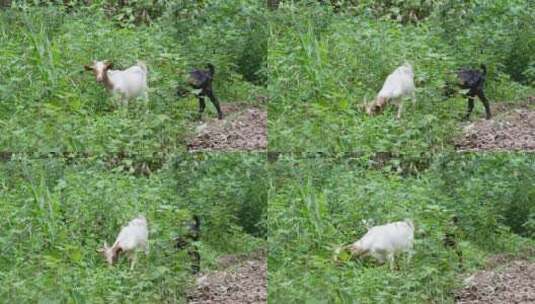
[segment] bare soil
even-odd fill
[[[478,272],[465,279],[465,287],[457,293],[456,300],[456,304],[480,304],[484,303],[503,304],[531,304],[535,303],[535,263],[524,260],[517,260],[505,262],[511,258],[499,256],[489,262],[496,268]]]
[[[264,151],[267,146],[267,114],[266,110],[262,108],[240,103],[233,103],[229,104],[221,104],[222,110],[225,115],[223,121],[216,118],[211,118],[197,126],[195,134],[188,142],[188,150],[193,151]]]
[[[267,261],[265,253],[258,253],[250,256],[226,256],[218,258],[218,265],[221,270],[208,273],[198,277],[196,289],[189,298],[189,304],[199,304],[203,303],[208,304],[218,303],[225,304],[245,303],[250,304],[263,304],[267,303]]]
[[[527,101],[521,104],[501,103],[497,103],[491,106],[494,117],[489,120],[482,119],[469,124],[464,127],[463,135],[455,140],[455,145],[458,151],[535,151],[535,97],[529,97]]]

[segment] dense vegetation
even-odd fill
[[[447,154],[437,157],[425,168],[415,169],[415,164],[393,159],[381,165],[366,158],[350,157],[346,155],[318,156],[311,154],[283,155],[270,165],[269,213],[269,299],[277,303],[453,303],[455,289],[461,287],[463,276],[482,267],[486,257],[500,253],[533,257],[535,245],[535,160],[532,155],[496,154]],[[376,225],[399,220],[412,217],[416,226],[415,253],[409,265],[400,260],[400,271],[390,271],[387,265],[377,265],[371,260],[350,260],[342,255],[342,263],[334,263],[333,258],[335,248],[355,241],[367,231],[361,220],[372,219]],[[464,256],[464,268],[460,268],[455,250],[443,246],[444,234],[453,231],[457,235],[460,248]],[[458,226],[452,226],[451,217],[458,216]]]
[[[185,150],[184,140],[192,131],[198,105],[195,97],[177,98],[176,87],[184,85],[184,79],[193,67],[203,68],[209,61],[216,66],[215,90],[222,102],[256,102],[256,97],[264,94],[267,36],[262,5],[255,0],[227,1],[178,1],[90,1],[86,6],[85,1],[13,1],[10,8],[0,10],[0,101],[0,126],[2,130],[0,149],[4,151],[82,151],[86,152],[151,151],[171,152]],[[97,83],[91,73],[83,71],[83,65],[95,60],[113,60],[115,68],[128,68],[139,59],[145,61],[149,69],[149,103],[131,102],[129,109],[114,110],[109,93]],[[214,117],[213,107],[209,104],[207,116]]]
[[[227,0],[52,0],[2,0],[0,14],[0,211],[0,303],[185,303],[195,286],[188,253],[175,248],[174,238],[185,234],[193,215],[201,217],[201,239],[198,243],[202,272],[218,269],[218,257],[230,254],[242,257],[269,248],[269,298],[271,303],[452,303],[464,276],[484,268],[486,258],[498,254],[533,259],[535,248],[535,156],[526,154],[454,154],[452,142],[465,124],[460,122],[468,104],[461,94],[445,97],[444,88],[455,81],[455,71],[461,67],[488,66],[485,92],[494,109],[517,107],[535,93],[535,7],[527,0],[295,0],[291,1]],[[247,104],[263,107],[268,99],[269,163],[263,153],[185,153],[187,138],[200,130],[212,130],[197,123],[198,100],[190,93],[183,97],[188,72],[209,63],[216,65],[214,89],[222,103]],[[410,218],[416,223],[415,257],[394,271],[369,259],[351,259],[346,252],[333,259],[335,249],[355,241],[367,231],[363,219],[379,224]],[[95,60],[112,60],[116,69],[124,69],[142,59],[149,68],[149,102],[131,101],[127,109],[114,106],[112,97],[83,66]],[[414,106],[407,101],[402,119],[396,120],[393,106],[377,117],[368,117],[361,106],[375,97],[387,75],[406,60],[414,66],[418,100]],[[96,251],[105,241],[113,242],[122,226],[140,213],[148,218],[150,233],[150,255],[140,254],[136,268],[131,272],[124,257],[112,269]],[[465,260],[461,267],[454,249],[443,246],[443,236],[453,230]],[[472,120],[483,118],[483,108],[478,99]],[[215,110],[209,102],[204,115],[215,119]]]
[[[438,150],[451,150],[451,140],[458,132],[461,118],[467,107],[465,97],[448,98],[442,96],[445,83],[454,79],[454,72],[461,67],[478,68],[482,62],[489,68],[486,84],[486,94],[493,104],[518,102],[534,92],[535,74],[535,59],[532,47],[535,43],[535,11],[529,0],[506,1],[358,1],[339,1],[284,1],[271,15],[272,24],[269,39],[268,61],[269,69],[269,91],[272,98],[269,111],[269,125],[270,149],[275,151],[392,151],[396,153],[417,155],[428,154]],[[397,121],[393,110],[387,110],[384,115],[370,118],[359,108],[365,100],[371,101],[380,89],[387,75],[406,60],[414,66],[417,91],[417,106],[407,104],[402,119]],[[483,108],[478,100],[472,120],[482,118]]]
[[[176,251],[173,238],[187,232],[185,227],[195,213],[201,217],[201,239],[197,244],[200,249],[202,272],[214,268],[216,257],[225,254],[245,254],[265,246],[267,195],[264,156],[260,154],[217,154],[213,153],[176,156],[158,160],[159,168],[153,163],[153,173],[149,176],[138,174],[121,163],[114,164],[97,159],[77,158],[30,160],[23,156],[12,161],[0,162],[0,213],[3,217],[0,227],[0,298],[8,303],[60,303],[185,303],[186,292],[191,291],[194,280],[190,273],[190,259],[185,251]],[[150,252],[148,258],[139,252],[136,268],[130,272],[126,258],[121,258],[118,265],[110,269],[96,249],[106,240],[110,243],[114,241],[121,226],[139,214],[144,214],[149,222]]]

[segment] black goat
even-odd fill
[[[486,113],[486,119],[490,119],[491,115],[490,106],[488,101],[484,94],[483,90],[484,84],[486,78],[487,70],[486,66],[481,64],[482,71],[472,69],[468,69],[462,68],[457,72],[458,82],[459,86],[463,89],[469,89],[466,95],[468,98],[468,109],[464,119],[469,119],[471,113],[474,107],[474,100],[477,95],[484,105]]]
[[[195,242],[199,241],[200,235],[200,220],[198,216],[194,214],[193,218],[193,222],[188,224],[188,231],[185,235],[175,238],[175,247],[180,250],[187,248],[187,252],[191,259],[191,270],[193,274],[197,274],[200,270],[200,260],[201,258],[197,246]]]
[[[191,71],[188,80],[188,84],[195,89],[201,89],[200,93],[198,94],[199,104],[199,117],[202,117],[202,113],[203,113],[206,106],[205,101],[205,97],[207,96],[216,108],[218,115],[218,119],[223,119],[223,115],[218,101],[214,94],[212,84],[215,73],[215,68],[213,64],[209,63],[207,65],[208,70],[195,69]],[[182,94],[179,91],[178,94]]]

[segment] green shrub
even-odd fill
[[[454,290],[460,287],[459,275],[473,272],[482,267],[486,257],[498,253],[520,254],[534,245],[532,225],[535,208],[535,194],[530,187],[535,181],[533,156],[518,154],[443,154],[431,159],[428,168],[413,174],[391,169],[403,167],[404,159],[391,158],[385,166],[375,169],[369,166],[371,160],[367,157],[328,154],[322,158],[306,154],[282,155],[270,166],[271,176],[268,208],[269,220],[269,301],[285,303],[323,303],[405,303],[454,302]],[[372,261],[360,259],[337,262],[333,260],[335,248],[357,241],[367,230],[362,221],[370,219],[377,225],[412,217],[416,226],[414,256],[408,265],[400,259],[400,271],[390,271],[388,265],[378,265]],[[464,268],[459,268],[459,261],[454,250],[443,246],[444,233],[455,230],[464,259]],[[451,219],[455,215],[460,221],[456,227],[451,225]]]
[[[411,156],[452,149],[451,140],[461,132],[459,121],[466,110],[466,100],[460,96],[448,99],[442,95],[444,84],[455,77],[455,71],[461,67],[479,68],[480,63],[485,63],[489,70],[486,85],[486,94],[492,102],[515,101],[525,98],[534,92],[533,87],[526,86],[534,81],[528,78],[532,73],[532,53],[525,48],[530,45],[533,10],[525,1],[515,1],[509,5],[507,1],[482,1],[470,3],[429,1],[429,16],[415,23],[401,23],[391,18],[376,18],[363,9],[351,14],[341,12],[337,14],[316,2],[286,3],[274,12],[270,20],[272,27],[269,39],[269,90],[272,100],[269,106],[269,133],[271,149],[279,151],[359,151],[364,152],[387,151]],[[389,107],[384,115],[370,118],[361,111],[365,101],[373,99],[381,87],[387,75],[405,61],[411,62],[414,68],[418,102],[414,108],[408,103],[402,121],[396,121]],[[415,1],[388,1],[389,5],[414,5]],[[372,5],[371,2],[362,2],[362,6]],[[476,106],[478,112],[483,109]]]
[[[265,240],[252,235],[266,236],[259,225],[251,234],[244,231],[250,228],[252,222],[262,222],[266,217],[265,179],[263,175],[263,157],[259,155],[223,154],[215,156],[198,154],[181,167],[173,166],[174,160],[162,160],[162,166],[150,176],[132,174],[119,168],[110,168],[107,158],[84,158],[29,160],[23,154],[14,160],[0,163],[0,211],[7,219],[0,224],[0,261],[2,284],[0,291],[1,298],[11,303],[34,302],[102,302],[185,303],[187,291],[193,287],[194,278],[190,273],[190,259],[185,251],[176,251],[173,238],[186,232],[183,225],[190,221],[193,213],[201,216],[201,238],[199,244],[203,271],[210,271],[215,257],[227,254],[244,254],[265,246]],[[130,271],[125,259],[120,259],[117,266],[110,268],[96,250],[106,241],[112,244],[121,226],[139,214],[145,214],[149,223],[150,255],[138,254],[138,262],[134,270]],[[188,173],[191,166],[208,167],[192,176]],[[196,178],[186,185],[178,184],[178,177]],[[240,168],[233,168],[233,164],[240,164]]]

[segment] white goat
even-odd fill
[[[382,88],[374,101],[367,105],[366,111],[368,115],[374,115],[380,113],[390,101],[399,99],[397,118],[399,119],[401,116],[403,104],[403,97],[411,95],[413,105],[416,101],[413,68],[409,63],[405,63],[399,67],[387,77]]]
[[[376,259],[381,263],[384,263],[387,259],[390,264],[390,268],[393,269],[395,255],[402,252],[408,252],[408,261],[410,261],[412,251],[414,236],[414,226],[411,220],[406,219],[406,220],[373,227],[358,241],[344,248],[349,249],[352,255],[361,256],[371,256]]]
[[[131,264],[130,269],[133,269],[136,262],[136,251],[141,248],[144,249],[145,254],[148,255],[149,250],[148,235],[149,234],[147,221],[145,217],[141,215],[131,221],[125,226],[121,230],[113,246],[109,247],[106,241],[101,249],[97,250],[102,253],[109,265],[113,265],[117,260],[120,253],[125,251]]]
[[[112,62],[104,61],[93,61],[91,66],[85,64],[84,68],[89,71],[93,71],[97,82],[102,83],[109,92],[120,95],[120,100],[124,105],[128,105],[128,100],[142,95],[145,100],[148,100],[148,86],[147,82],[148,76],[148,71],[146,66],[142,61],[138,61],[137,64],[125,70],[110,70],[113,66]]]

